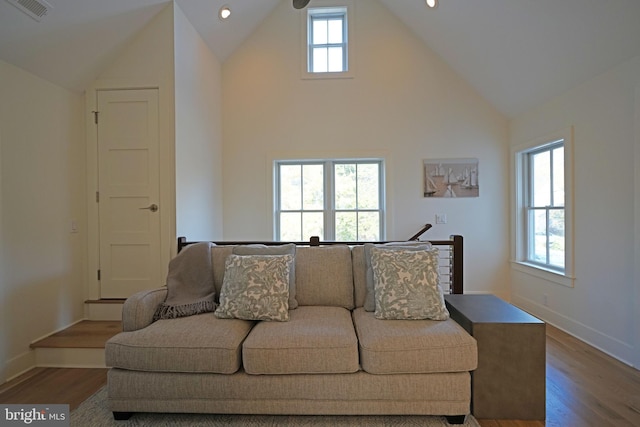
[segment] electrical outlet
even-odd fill
[[[447,224],[447,215],[445,214],[436,214],[435,218],[436,224]]]
[[[543,304],[544,306],[548,306],[549,301],[548,298],[548,294],[544,293],[546,294],[543,294]]]

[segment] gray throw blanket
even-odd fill
[[[168,289],[166,300],[159,306],[154,315],[154,320],[183,317],[206,312],[213,312],[217,306],[214,301],[215,293],[211,255],[211,242],[202,242],[187,246],[174,258],[170,262],[166,285]]]

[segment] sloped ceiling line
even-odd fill
[[[640,55],[640,1],[620,0],[595,1],[573,0],[481,0],[442,0],[436,9],[428,9],[423,0],[355,0],[356,4],[360,1],[378,1],[394,14],[421,40],[508,117],[513,117],[625,61]],[[6,1],[0,1],[0,59],[70,90],[81,91],[95,78],[96,71],[170,2],[166,0],[48,0],[54,6],[40,24],[19,11]],[[292,7],[292,0],[174,0],[219,60],[223,62],[244,42],[281,1]],[[226,3],[233,9],[233,17],[224,22],[217,18],[218,9]]]

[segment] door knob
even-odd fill
[[[151,204],[151,205],[147,207],[140,208],[138,209],[145,210],[150,210],[152,212],[157,212],[159,208],[158,209],[158,205],[154,204]]]

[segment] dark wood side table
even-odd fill
[[[446,304],[452,318],[462,326],[477,340],[478,352],[478,367],[472,374],[472,413],[478,419],[544,420],[546,403],[546,340],[545,323],[533,316],[493,295],[459,294],[445,295]]]

